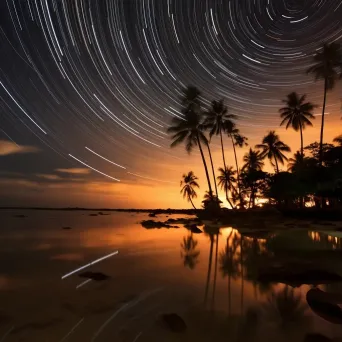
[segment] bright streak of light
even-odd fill
[[[143,176],[133,173],[129,172],[126,173],[142,178],[154,181],[164,182],[167,183],[176,184],[176,182],[166,181],[156,179]]]
[[[65,341],[76,329],[83,321],[85,319],[83,318],[69,331],[70,332],[59,341],[61,342]]]
[[[73,156],[73,155],[70,154],[68,155],[82,164],[95,171],[103,175],[116,181],[120,181],[120,180],[110,176],[92,167],[85,163]]]
[[[112,164],[124,169],[126,169],[126,168],[109,160],[97,153],[87,147],[85,147],[86,149],[96,155],[110,163],[112,163]]]
[[[77,289],[85,285],[91,281],[92,281],[92,279],[88,279],[78,285],[76,286],[76,290]]]
[[[291,23],[297,23],[302,21],[308,18],[308,16],[307,16],[303,18],[298,20],[293,20],[289,22]]]
[[[116,251],[112,253],[101,258],[95,260],[90,263],[79,268],[75,270],[70,272],[67,274],[61,277],[61,279],[64,279],[75,273],[76,273],[81,270],[93,265],[101,261],[110,257],[118,254],[118,251]]]

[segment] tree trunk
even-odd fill
[[[195,207],[193,202],[190,196],[188,196],[188,198],[192,205],[195,210],[197,210],[196,207]]]
[[[301,121],[300,123],[300,129],[301,145],[301,154],[303,159],[304,157],[304,153],[303,148],[304,150],[303,143],[303,131]]]
[[[279,173],[279,169],[278,162],[275,156],[274,160],[275,158],[276,172],[277,173]]]
[[[197,135],[197,141],[200,151],[201,155],[205,170],[207,180],[209,189],[210,196],[212,197],[213,194],[210,180],[207,166],[203,152],[200,141],[198,134]]]
[[[241,196],[241,191],[240,176],[238,164],[237,157],[236,149],[235,146],[233,137],[231,134],[231,137],[233,148],[235,160],[237,173],[237,179],[238,195],[240,203],[240,209],[243,209],[243,202]]]
[[[224,169],[226,169],[226,164],[223,145],[222,131],[220,129],[220,132],[221,146],[223,159]]]
[[[214,168],[213,161],[212,162],[212,157],[210,148],[209,143],[207,145],[210,159],[212,170],[214,181],[215,188],[216,194],[217,198],[218,197],[218,193],[216,179]]]
[[[322,110],[321,130],[320,135],[320,141],[319,160],[319,165],[322,166],[323,158],[323,142],[324,124],[325,107],[326,103],[327,85],[327,78],[325,78],[324,83],[324,96]]]

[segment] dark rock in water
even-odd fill
[[[69,226],[64,226],[66,227],[62,227],[62,229],[66,230],[70,230],[72,228]]]
[[[79,277],[91,279],[95,281],[102,281],[110,279],[110,276],[104,274],[100,272],[94,272],[86,271],[88,272],[84,272],[80,274],[79,273]]]
[[[27,216],[22,214],[20,215],[14,215],[14,217],[19,218],[27,218]]]
[[[143,220],[145,221],[141,221],[141,225],[145,228],[147,229],[151,229],[158,228],[156,229],[165,228],[179,228],[176,226],[172,226],[167,223],[158,221],[148,220]]]
[[[103,213],[102,212],[98,212],[98,215],[103,215]]]
[[[310,270],[296,271],[295,269],[280,267],[259,272],[258,281],[265,283],[283,283],[295,287],[305,284],[314,285],[327,284],[337,282],[342,282],[342,278],[340,275],[323,270],[316,270],[312,269]]]
[[[161,321],[164,326],[164,327],[173,332],[181,333],[186,331],[187,327],[185,322],[184,321],[178,314],[174,313],[169,313],[171,314],[162,314],[160,317]]]
[[[307,334],[304,339],[303,342],[332,342],[333,340],[321,334],[317,333],[313,333],[311,334]]]
[[[192,224],[189,226],[189,230],[193,233],[197,234],[202,233],[202,230],[199,229],[196,225],[197,224]]]
[[[98,216],[98,214],[89,214],[89,216]]]
[[[156,214],[154,213],[149,213],[149,215],[147,216],[152,217],[156,217]]]

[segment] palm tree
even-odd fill
[[[342,135],[340,135],[336,137],[333,139],[333,142],[338,143],[340,147],[341,145],[342,147]]]
[[[306,98],[306,95],[299,96],[296,92],[291,92],[283,102],[283,103],[287,105],[279,110],[281,118],[283,119],[280,124],[280,126],[286,123],[286,130],[291,126],[297,133],[298,129],[300,131],[301,145],[301,152],[304,156],[303,148],[304,150],[303,141],[303,131],[306,126],[312,126],[310,119],[316,119],[312,112],[317,106],[309,102],[305,102]]]
[[[220,174],[217,178],[219,182],[218,184],[223,191],[224,189],[226,196],[226,198],[231,207],[233,208],[233,206],[229,198],[229,191],[233,191],[233,188],[235,191],[234,184],[236,181],[235,177],[234,177],[236,172],[234,171],[232,167],[227,167],[227,165],[225,169],[221,168],[218,169],[218,170]]]
[[[210,110],[205,113],[206,118],[204,122],[204,127],[209,130],[209,134],[210,140],[213,135],[220,135],[222,153],[224,168],[226,168],[226,164],[224,152],[222,132],[224,132],[234,126],[232,119],[236,118],[236,116],[232,114],[228,114],[228,110],[224,103],[223,99],[219,101],[212,101]]]
[[[337,69],[341,67],[341,58],[340,45],[337,43],[332,43],[330,44],[324,44],[323,48],[318,52],[314,55],[313,62],[315,63],[307,70],[307,74],[313,74],[315,77],[315,81],[320,80],[324,80],[324,93],[322,109],[322,116],[320,138],[320,147],[319,162],[322,166],[323,156],[323,142],[324,122],[324,118],[326,102],[326,96],[328,91],[333,89],[339,77],[339,70]]]
[[[302,168],[304,161],[304,155],[298,151],[294,154],[294,157],[289,159],[288,167],[288,171],[295,173],[296,172]]]
[[[182,179],[180,183],[180,185],[182,188],[180,192],[181,193],[183,194],[183,198],[187,198],[188,202],[189,200],[196,211],[196,208],[192,200],[193,198],[197,198],[197,194],[194,188],[199,188],[199,184],[197,182],[198,178],[194,175],[193,171],[189,171],[188,174],[183,174]]]
[[[245,164],[243,165],[242,170],[250,170],[261,171],[261,170],[264,165],[263,158],[260,151],[252,150],[252,148],[250,148],[249,152],[244,155],[243,160]]]
[[[240,175],[239,168],[237,158],[236,148],[235,147],[237,146],[241,148],[244,146],[248,146],[247,142],[248,138],[240,134],[240,132],[238,128],[232,127],[232,129],[228,129],[227,133],[229,137],[230,136],[232,143],[234,153],[236,168],[237,175],[238,199],[240,203],[240,208],[244,207],[242,194],[241,193]]]
[[[194,146],[198,146],[200,151],[206,175],[210,194],[212,194],[212,189],[207,166],[202,148],[201,143],[208,144],[208,141],[202,130],[202,125],[200,113],[200,108],[201,104],[199,99],[200,93],[196,87],[190,86],[183,90],[183,96],[181,97],[182,109],[182,113],[184,117],[173,117],[171,126],[168,128],[167,133],[173,133],[171,147],[175,147],[181,143],[185,142],[186,151],[190,154]]]
[[[291,151],[290,147],[286,145],[286,144],[279,140],[279,136],[274,132],[276,131],[270,131],[263,139],[262,144],[260,144],[256,145],[256,148],[262,149],[262,150],[261,154],[264,159],[267,156],[272,163],[272,159],[274,159],[276,168],[276,172],[279,173],[279,169],[278,162],[279,162],[284,165],[284,160],[288,161],[287,160],[287,157],[282,153],[285,152],[289,152]]]

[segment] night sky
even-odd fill
[[[195,85],[202,91],[205,105],[210,100],[224,98],[230,112],[238,116],[237,125],[253,147],[269,129],[276,129],[281,138],[295,151],[299,148],[299,134],[279,127],[280,120],[278,112],[282,100],[291,91],[308,94],[308,100],[318,104],[314,126],[304,132],[305,145],[318,139],[324,83],[315,81],[304,72],[312,62],[312,56],[325,42],[342,41],[342,2],[338,0],[225,0],[1,0],[0,5],[0,42],[1,46],[0,95],[0,205],[86,206],[91,207],[188,207],[179,194],[179,183],[182,173],[192,170],[197,174],[203,187],[200,194],[205,191],[205,181],[199,154],[196,150],[189,158],[182,147],[171,150],[166,130],[173,116],[179,115],[179,95],[181,88],[189,84]],[[340,131],[341,84],[328,94],[325,139],[329,143]],[[214,138],[213,145],[215,166],[222,166],[219,141]],[[225,142],[228,164],[233,164],[230,144],[227,138]],[[245,150],[238,150],[240,160]]]

